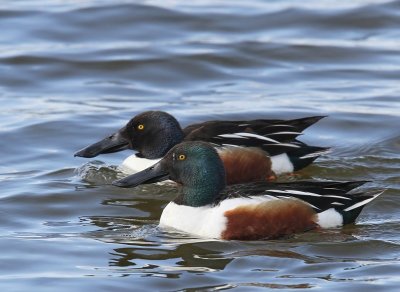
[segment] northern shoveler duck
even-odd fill
[[[115,133],[98,142],[88,146],[74,154],[76,156],[90,158],[101,154],[117,152],[127,149],[137,150],[137,154],[129,156],[121,165],[131,173],[143,170],[157,162],[174,146],[183,141],[203,141],[213,143],[224,163],[227,174],[227,184],[248,182],[271,178],[283,173],[292,172],[306,167],[322,154],[326,152],[328,148],[309,146],[297,140],[297,136],[301,135],[303,130],[320,120],[324,116],[316,116],[290,120],[271,120],[264,119],[245,121],[211,121],[190,125],[183,129],[175,118],[166,112],[158,111],[147,111],[132,118],[125,126]]]
[[[282,183],[273,183],[265,181],[226,186],[224,166],[215,149],[205,142],[184,142],[172,148],[161,161],[145,170],[112,183],[120,187],[132,187],[158,177],[167,175],[181,187],[178,196],[166,206],[161,215],[160,226],[167,226],[203,237],[209,238],[251,240],[260,239],[272,239],[317,228],[331,228],[354,222],[365,205],[376,198],[383,191],[350,193],[348,192],[366,182],[323,182],[319,181]]]

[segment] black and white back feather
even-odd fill
[[[193,141],[197,140],[206,141],[213,144],[218,147],[256,147],[264,150],[271,156],[279,155],[285,153],[293,153],[293,157],[305,156],[304,158],[315,158],[326,152],[329,148],[309,146],[295,139],[300,135],[302,135],[302,131],[323,118],[325,116],[316,116],[298,119],[290,120],[262,120],[240,121],[212,121],[190,125],[183,130],[185,135],[185,141]]]
[[[241,197],[246,197],[248,198],[262,196],[268,196],[280,199],[296,198],[305,202],[318,213],[325,211],[332,208],[339,212],[343,217],[346,224],[354,221],[361,211],[364,206],[382,193],[382,190],[365,192],[349,192],[368,182],[367,181],[341,182],[306,181],[300,182],[278,183],[259,182],[244,184],[233,185],[226,187],[215,202],[217,204],[226,199]]]

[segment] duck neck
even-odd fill
[[[176,203],[181,205],[185,205],[193,207],[199,207],[207,205],[212,204],[218,196],[220,192],[224,189],[226,185],[225,178],[225,172],[222,163],[220,164],[210,166],[208,164],[208,168],[200,166],[193,173],[189,182],[183,182],[180,188],[179,196],[173,201]]]

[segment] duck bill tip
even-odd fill
[[[91,158],[96,157],[94,156],[98,156],[94,153],[92,153],[86,150],[86,148],[84,148],[74,153],[74,157]]]
[[[130,144],[127,138],[126,139],[120,130],[112,135],[103,139],[84,148],[74,153],[74,157],[92,158],[102,154],[106,154],[113,153],[125,150],[130,149]]]
[[[117,187],[124,188],[128,188],[136,186],[136,185],[128,183],[125,179],[119,179],[121,180],[116,180],[112,182],[112,185]]]
[[[159,182],[169,179],[169,173],[163,167],[162,163],[158,162],[152,166],[145,169],[141,171],[118,180],[112,181],[112,185],[119,187],[126,188],[130,188],[135,187],[141,184],[147,184]]]

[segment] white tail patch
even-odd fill
[[[317,214],[317,221],[316,223],[322,228],[332,228],[339,227],[343,225],[343,216],[333,208],[329,209]]]
[[[286,153],[282,153],[282,154],[271,156],[271,167],[273,172],[277,175],[279,175],[283,173],[293,172],[294,170],[294,166],[293,164]]]
[[[373,200],[384,192],[385,191],[382,191],[378,193],[371,197],[366,199],[346,208],[346,209],[343,210],[345,211],[350,211],[354,209],[358,208],[365,205]]]

